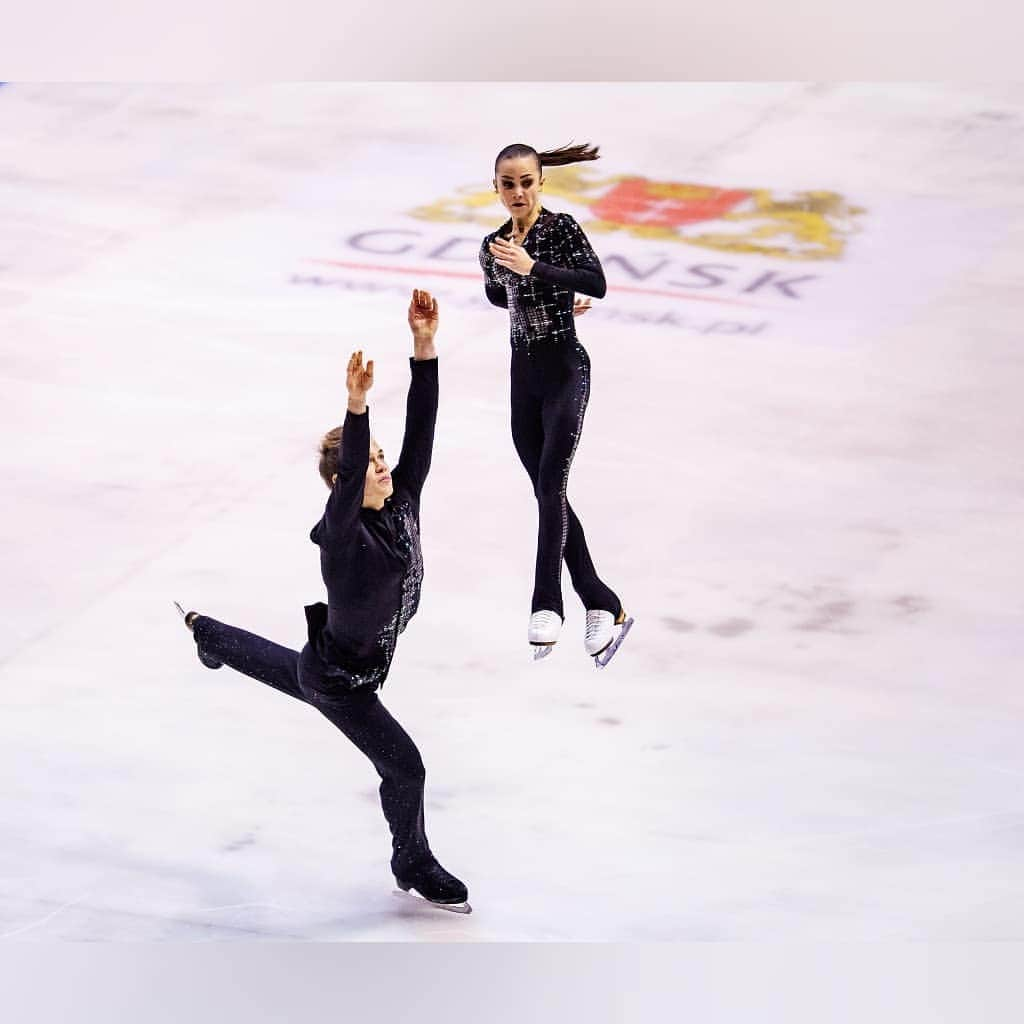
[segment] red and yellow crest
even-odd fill
[[[801,191],[783,197],[763,188],[722,188],[708,185],[657,181],[639,176],[600,177],[585,169],[569,167],[548,169],[545,174],[545,194],[588,209],[590,217],[580,219],[587,232],[624,231],[635,237],[675,242],[727,252],[739,252],[797,260],[839,259],[863,209],[849,204],[841,195],[830,191]],[[410,215],[427,220],[469,222],[493,228],[496,200],[493,190],[465,188],[452,197],[413,210]]]

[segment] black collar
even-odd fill
[[[537,227],[540,225],[546,226],[556,215],[542,206],[539,216],[527,233],[523,240],[524,246],[526,241]],[[510,216],[498,230],[498,234],[503,236],[511,232],[513,221]]]

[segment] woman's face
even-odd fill
[[[503,205],[517,221],[530,218],[540,209],[543,178],[539,172],[537,160],[531,156],[506,158],[498,163],[494,184]]]

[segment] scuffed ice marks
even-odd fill
[[[930,604],[926,598],[918,595],[903,595],[892,600],[892,604],[898,612],[904,616],[915,616],[928,611],[930,608]]]
[[[803,621],[797,624],[794,628],[801,631],[812,632],[826,631],[843,633],[851,631],[845,628],[845,624],[852,616],[856,607],[855,603],[850,599],[828,600],[814,607],[811,614]]]
[[[663,616],[661,620],[663,624],[673,631],[684,633],[692,632],[697,628],[695,624],[687,620],[671,616]]]
[[[775,603],[798,618],[790,627],[801,632],[842,634],[847,635],[868,633],[872,631],[872,623],[912,619],[930,609],[930,602],[922,595],[904,594],[892,596],[855,595],[840,585],[822,584],[803,588],[783,585],[776,589]]]
[[[249,832],[226,844],[222,848],[223,852],[230,853],[238,852],[256,844],[256,836],[253,832]]]
[[[858,635],[870,633],[874,624],[897,622],[910,623],[931,611],[931,603],[923,594],[905,593],[890,596],[856,595],[839,583],[818,583],[800,586],[779,583],[765,596],[758,598],[737,598],[736,604],[755,609],[756,617],[732,615],[701,622],[674,616],[662,616],[660,620],[665,628],[676,633],[705,632],[724,639],[738,638],[759,629],[784,629],[804,633],[818,633],[838,635]],[[699,607],[701,599],[694,597],[694,605]]]
[[[723,637],[732,637],[741,635],[753,629],[755,625],[751,620],[740,618],[731,618],[707,627],[708,631]]]

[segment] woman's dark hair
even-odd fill
[[[545,167],[563,165],[599,159],[599,146],[587,144],[571,144],[540,152],[525,144],[517,143],[505,147],[495,159],[495,175],[497,175],[497,166],[504,159],[511,158],[532,157],[536,159],[541,170]]]
[[[338,426],[327,432],[320,441],[319,450],[319,473],[329,489],[333,487],[333,476],[338,473],[340,463],[343,432],[343,426]]]

